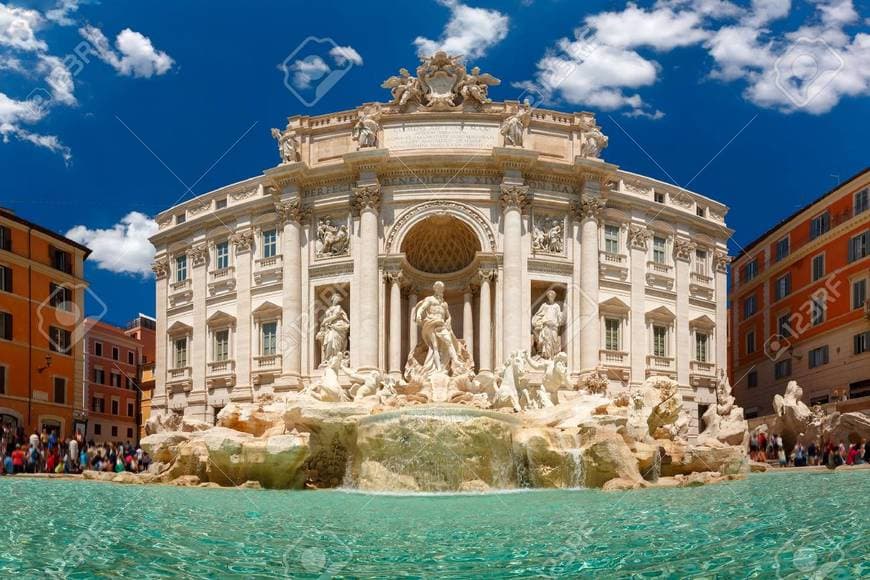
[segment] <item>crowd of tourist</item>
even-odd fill
[[[841,465],[858,465],[870,462],[870,445],[865,440],[858,443],[850,443],[829,441],[824,444],[812,441],[805,445],[802,441],[798,440],[789,454],[786,450],[781,435],[775,434],[768,436],[765,432],[751,433],[750,442],[750,457],[756,462],[766,462],[770,460],[776,460],[781,467],[792,466],[796,467],[813,466],[826,466],[833,469]]]
[[[0,451],[2,458],[0,465],[0,474],[7,475],[22,473],[77,474],[87,470],[114,472],[130,471],[136,473],[147,470],[151,462],[150,456],[140,448],[130,443],[85,441],[78,431],[72,439],[61,439],[54,430],[43,429],[41,433],[35,432],[27,436],[23,429],[16,429],[10,425],[4,425],[0,437]]]

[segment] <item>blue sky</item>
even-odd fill
[[[778,220],[868,165],[867,133],[870,128],[870,12],[866,2],[781,0],[678,0],[636,3],[556,0],[355,2],[91,1],[0,2],[0,204],[47,227],[74,235],[97,249],[86,270],[94,292],[108,306],[107,319],[121,324],[139,312],[154,313],[153,279],[148,275],[150,217],[182,200],[259,173],[278,162],[269,128],[283,126],[288,115],[323,113],[389,97],[379,84],[400,67],[415,68],[418,54],[438,47],[469,55],[468,61],[503,80],[490,94],[495,99],[516,99],[530,86],[560,111],[592,110],[611,141],[602,157],[626,169],[687,187],[730,205],[728,225],[737,231],[731,244],[734,253]],[[286,88],[280,65],[309,36],[332,38],[352,67],[315,105],[307,107]]]

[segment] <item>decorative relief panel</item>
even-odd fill
[[[329,258],[349,255],[350,245],[350,237],[347,219],[337,221],[331,216],[323,216],[318,219],[316,236],[317,236],[315,253],[317,258]]]
[[[565,237],[564,218],[555,215],[541,214],[536,213],[534,217],[532,231],[532,250],[536,253],[541,253],[561,255],[564,253],[564,241]]]

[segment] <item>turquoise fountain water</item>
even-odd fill
[[[865,499],[870,491],[870,471],[832,474],[755,474],[745,481],[699,488],[655,489],[624,493],[592,491],[524,491],[487,495],[373,495],[336,491],[304,492],[197,489],[0,478],[0,492],[5,501],[0,577],[34,578],[52,574],[74,578],[110,576],[141,579],[155,577],[370,577],[622,577],[636,575],[661,578],[710,577],[867,577],[870,573],[867,549],[870,526]]]

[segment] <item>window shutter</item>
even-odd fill
[[[12,315],[9,313],[2,313],[3,321],[3,338],[7,340],[13,340],[13,330],[12,326],[13,322]]]

